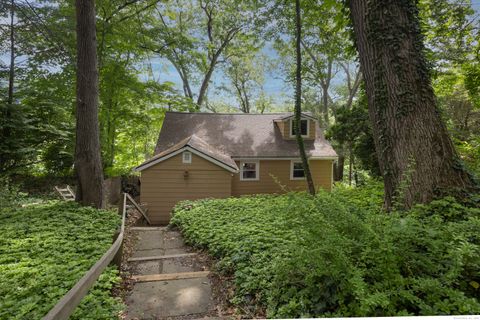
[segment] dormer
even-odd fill
[[[273,120],[278,127],[284,139],[289,140],[295,140],[295,132],[294,128],[295,118],[294,114],[291,114],[281,118]],[[311,140],[315,139],[316,133],[316,119],[310,115],[303,112],[301,116],[301,121],[300,125],[302,136],[305,140]]]

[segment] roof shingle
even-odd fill
[[[210,156],[220,157],[219,161],[227,163],[229,158],[277,158],[289,158],[300,157],[296,140],[285,140],[273,121],[291,116],[291,113],[245,114],[194,113],[167,112],[164,120],[155,151],[156,155],[163,154],[170,149],[184,140],[195,136],[194,140],[198,143],[197,147],[206,149],[199,151],[210,152]],[[305,140],[305,147],[309,157],[326,158],[337,157],[336,153],[325,138],[321,129],[316,123],[316,140]]]

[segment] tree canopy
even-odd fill
[[[133,167],[152,155],[165,111],[248,112],[294,111],[295,78],[295,7],[292,1],[178,0],[170,1],[96,0],[96,24],[99,88],[99,115],[102,167],[106,177],[129,173]],[[69,176],[73,174],[75,127],[75,85],[76,59],[75,12],[73,1],[57,0],[41,1],[13,0],[0,3],[0,92],[2,117],[0,123],[0,170],[2,174],[13,174]],[[324,129],[331,128],[329,136],[339,156],[336,179],[342,180],[344,166],[376,176],[380,174],[378,164],[372,156],[374,149],[371,122],[366,120],[367,108],[363,93],[364,73],[360,65],[347,2],[302,0],[300,4],[302,19],[301,55],[302,61],[302,109],[315,113]],[[478,9],[471,1],[421,0],[418,4],[418,18],[436,103],[461,160],[471,172],[478,175],[480,171],[480,58]]]

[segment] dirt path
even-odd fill
[[[215,308],[212,296],[212,288],[206,265],[203,260],[189,249],[184,243],[180,233],[164,227],[138,227],[132,229],[136,238],[133,254],[127,261],[136,281],[130,293],[126,299],[127,307],[126,319],[160,319],[173,318],[188,319],[207,318],[215,314]]]

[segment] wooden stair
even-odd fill
[[[66,188],[63,189],[56,186],[55,185],[55,189],[60,196],[61,196],[63,200],[68,201],[74,201],[75,199],[75,195],[72,189],[67,184]]]
[[[139,275],[133,275],[131,278],[137,282],[145,282],[166,281],[177,280],[188,279],[201,278],[206,277],[211,273],[208,271],[199,271],[195,272],[189,272],[173,273],[161,274]]]

